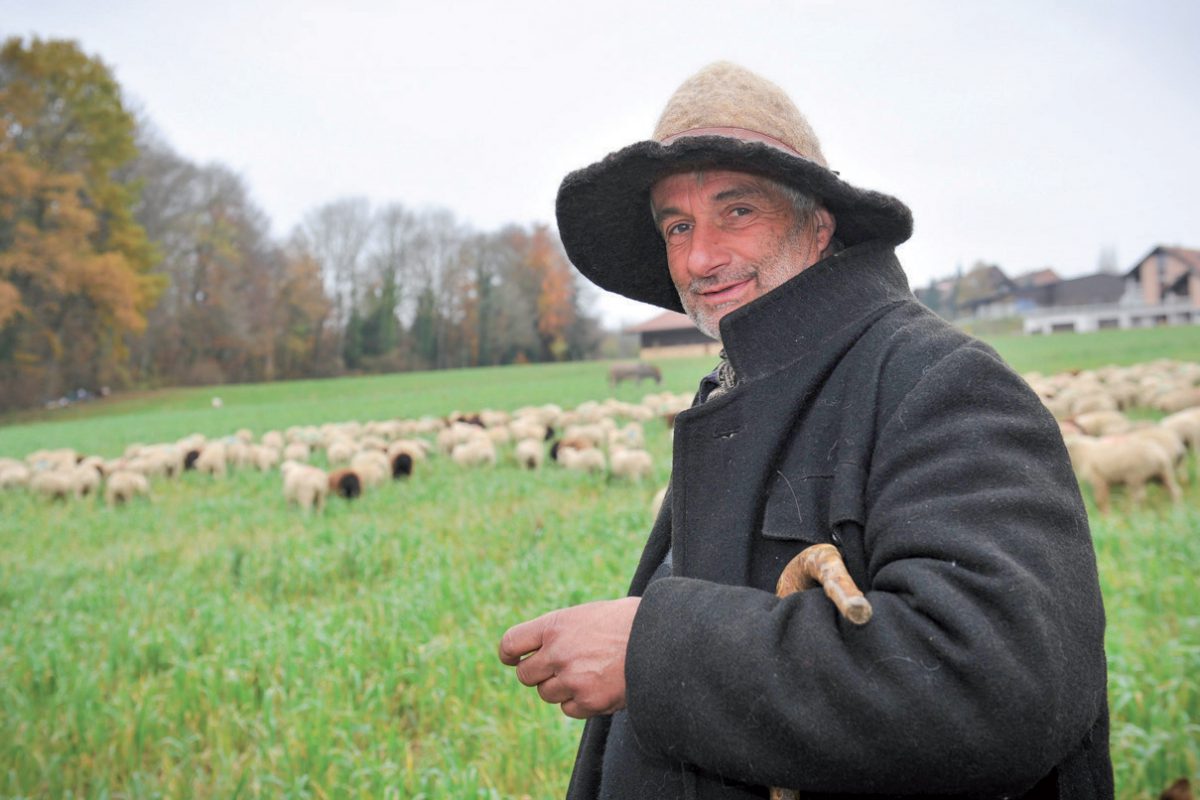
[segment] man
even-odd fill
[[[798,789],[804,798],[833,795],[1111,798],[1102,603],[1086,516],[1056,424],[1025,384],[988,348],[941,321],[914,300],[892,249],[911,234],[911,214],[897,199],[849,186],[828,169],[809,124],[779,88],[736,66],[717,63],[685,82],[669,102],[652,140],[633,145],[565,179],[557,200],[560,231],[573,264],[600,286],[667,308],[681,309],[725,347],[721,365],[703,381],[695,406],[677,417],[671,487],[625,598],[562,609],[510,628],[499,653],[520,679],[571,717],[588,718],[568,794],[570,798],[736,798],[765,796],[770,785]],[[819,590],[776,598],[774,584],[790,557],[814,543],[835,544],[875,611],[868,625],[850,625]]]

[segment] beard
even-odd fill
[[[731,265],[716,274],[693,279],[683,286],[675,285],[685,312],[701,332],[716,340],[721,341],[719,322],[727,313],[768,293],[798,274],[814,262],[810,257],[806,232],[794,228],[788,235],[779,239],[773,249],[757,261],[749,264]],[[704,301],[703,291],[725,284],[734,284],[753,279],[753,284],[742,296],[716,305],[710,305]]]

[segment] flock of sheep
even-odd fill
[[[102,495],[111,507],[151,493],[151,480],[174,479],[191,469],[221,479],[234,469],[280,470],[285,501],[306,510],[321,511],[330,494],[351,499],[393,480],[408,478],[421,461],[443,455],[462,468],[491,467],[503,459],[524,469],[537,470],[548,462],[567,470],[607,474],[620,479],[641,480],[651,476],[653,461],[645,448],[644,422],[662,418],[670,424],[677,413],[689,405],[692,397],[667,392],[648,395],[638,404],[612,399],[586,402],[569,411],[551,404],[508,412],[488,410],[470,414],[454,412],[444,418],[431,417],[290,427],[285,431],[268,431],[257,438],[246,429],[217,440],[195,433],[172,443],[130,444],[120,458],[109,459],[65,449],[35,451],[22,460],[0,457],[0,490],[24,489],[58,501]]]
[[[1091,486],[1098,508],[1103,512],[1110,510],[1110,487],[1124,484],[1135,503],[1144,500],[1146,482],[1159,481],[1176,504],[1182,499],[1180,484],[1188,482],[1188,453],[1200,452],[1200,363],[1161,360],[1127,367],[1115,367],[1045,376],[1034,373],[1024,376],[1058,420],[1076,475]],[[1132,418],[1126,412],[1145,409],[1167,415],[1156,421]]]
[[[547,461],[562,468],[637,480],[649,477],[653,466],[641,424],[660,417],[671,424],[676,413],[690,405],[690,396],[667,392],[648,395],[638,404],[612,399],[586,402],[571,411],[550,405],[502,411],[368,422],[346,422],[265,432],[257,441],[248,429],[216,441],[197,434],[170,443],[130,445],[121,458],[105,459],[65,449],[36,451],[22,460],[0,457],[0,490],[25,489],[60,501],[103,493],[108,505],[119,505],[150,493],[152,480],[175,478],[191,469],[220,479],[237,467],[281,471],[284,499],[304,509],[321,511],[330,493],[350,500],[391,480],[407,478],[421,461],[442,455],[463,468],[492,467],[503,459],[526,469],[540,469]],[[1024,376],[1059,422],[1076,475],[1091,486],[1100,511],[1110,510],[1110,487],[1124,484],[1135,503],[1144,499],[1146,482],[1161,482],[1174,503],[1182,499],[1180,484],[1188,482],[1188,452],[1200,452],[1200,363],[1162,360],[1149,363],[1044,376],[1035,372]],[[1140,408],[1167,415],[1156,422],[1126,415]],[[321,453],[324,467],[311,463]]]

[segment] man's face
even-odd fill
[[[832,217],[823,209],[818,210],[816,225],[798,226],[794,207],[788,197],[769,183],[756,176],[732,171],[710,171],[701,173],[682,173],[662,179],[652,188],[651,196],[656,225],[665,242],[669,271],[684,308],[700,330],[714,338],[719,338],[719,323],[725,314],[771,291],[817,261],[832,237]]]

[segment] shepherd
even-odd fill
[[[587,719],[567,798],[757,798],[780,786],[805,798],[871,796],[1112,798],[1103,609],[1086,514],[1058,427],[1032,390],[988,347],[943,321],[914,299],[894,250],[912,234],[911,211],[895,197],[854,187],[829,168],[812,128],[782,89],[741,67],[719,62],[685,81],[668,103],[653,135],[565,178],[558,195],[558,226],[571,262],[597,286],[686,314],[724,348],[717,367],[701,380],[694,406],[676,417],[671,484],[625,597],[562,608],[510,627],[498,650],[518,679],[570,717]],[[869,623],[856,625],[851,596],[835,586],[776,593],[777,578],[798,552],[828,544],[822,559],[840,561],[869,608]]]

